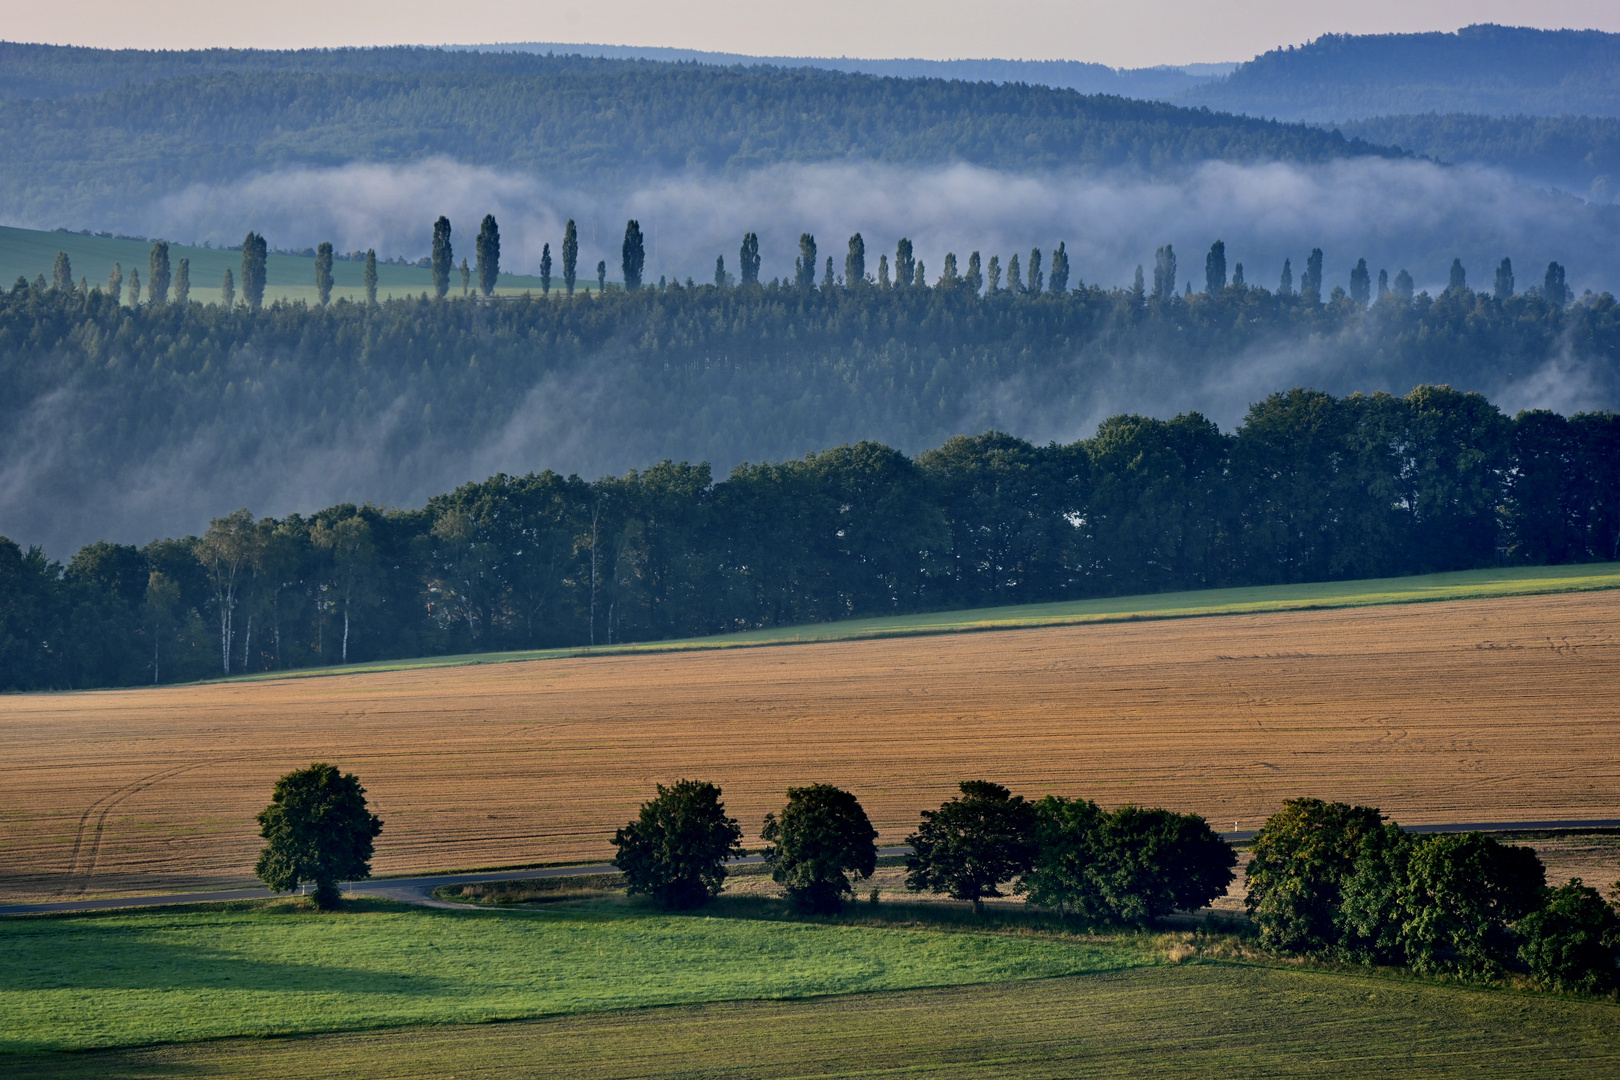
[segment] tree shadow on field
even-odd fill
[[[198,990],[261,992],[309,992],[430,996],[452,993],[462,985],[454,981],[395,968],[405,966],[396,961],[374,968],[332,965],[312,953],[307,961],[294,958],[296,946],[280,949],[275,957],[249,955],[231,948],[229,922],[211,928],[187,923],[188,912],[177,911],[174,922],[132,927],[122,920],[90,918],[29,920],[12,927],[7,942],[8,959],[0,962],[4,988],[10,992],[133,990],[149,991]],[[0,1037],[0,1048],[20,1049],[25,1044]],[[347,912],[309,916],[340,920]]]

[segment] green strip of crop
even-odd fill
[[[1620,588],[1620,563],[1466,571],[1383,579],[1204,590],[846,620],[691,638],[620,645],[439,656],[260,674],[213,681],[250,681],[593,656],[725,649],[1115,622],[1327,609],[1583,592]]]

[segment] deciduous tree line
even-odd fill
[[[1418,836],[1386,821],[1377,809],[1305,798],[1286,802],[1254,838],[1245,903],[1262,946],[1281,952],[1413,968],[1417,971],[1489,978],[1520,970],[1545,987],[1588,992],[1612,991],[1620,978],[1620,916],[1599,892],[1576,879],[1552,889],[1534,849],[1504,843],[1481,833]],[[1236,852],[1197,815],[1126,805],[1107,812],[1092,801],[1049,796],[1032,803],[989,781],[966,781],[957,797],[927,812],[908,841],[906,887],[974,903],[1010,892],[1089,925],[1150,924],[1175,911],[1196,911],[1226,893],[1237,861]],[[740,826],[725,813],[718,786],[685,779],[658,792],[614,839],[630,890],[671,908],[698,907],[722,891],[729,859],[742,854]],[[836,911],[876,866],[875,832],[855,796],[828,784],[789,789],[784,811],[764,819],[765,862],[795,905],[817,912]]]
[[[1226,892],[1237,857],[1200,816],[1128,805],[1108,813],[1089,800],[1048,797],[1033,803],[990,781],[962,782],[959,796],[923,814],[918,830],[908,838],[907,888],[969,901],[979,913],[984,899],[1004,896],[1000,886],[1091,923],[1149,923],[1174,911],[1199,909]],[[740,825],[725,814],[720,789],[711,783],[683,780],[658,792],[613,839],[631,894],[646,894],[663,907],[698,907],[721,892],[729,860],[743,854]],[[815,912],[836,912],[876,865],[875,831],[855,795],[828,784],[789,789],[783,811],[766,816],[761,833],[765,861],[794,904]]]
[[[875,442],[846,445],[792,461],[741,465],[717,483],[707,465],[669,462],[592,482],[548,472],[469,483],[410,511],[341,504],[310,516],[256,519],[245,509],[214,521],[202,536],[156,541],[142,548],[99,541],[80,550],[65,568],[8,540],[0,544],[0,683],[11,689],[113,685],[437,653],[625,642],[923,610],[1213,587],[1374,577],[1490,566],[1610,560],[1620,557],[1620,415],[1532,412],[1508,419],[1480,395],[1425,385],[1404,398],[1286,391],[1256,404],[1233,435],[1200,416],[1110,418],[1090,440],[1039,446],[1000,432],[957,438],[913,458]]]
[[[1389,822],[1374,808],[1298,798],[1269,819],[1254,841],[1246,902],[1264,945],[1277,950],[1380,964],[1406,964],[1421,972],[1493,977],[1512,970],[1527,971],[1544,985],[1586,991],[1606,991],[1616,987],[1620,954],[1620,918],[1599,892],[1576,879],[1549,889],[1543,865],[1532,848],[1505,844],[1481,833],[1414,835]]]

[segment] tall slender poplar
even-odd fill
[[[432,278],[436,298],[443,299],[448,293],[450,285],[450,275],[454,267],[451,223],[446,216],[440,216],[434,224],[431,259]]]
[[[578,244],[577,229],[573,219],[569,219],[566,225],[562,246],[563,276],[565,292],[568,297],[572,297],[575,288],[578,254]]]
[[[486,297],[490,297],[494,291],[499,277],[500,241],[498,226],[495,217],[491,214],[485,214],[475,244],[475,252],[477,260],[477,274],[479,291]]]

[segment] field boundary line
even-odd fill
[[[934,625],[854,628],[839,633],[839,621],[743,633],[778,635],[739,641],[733,634],[611,645],[463,654],[222,677],[169,686],[233,684],[499,664],[778,647],[1135,622],[1143,622],[1520,598],[1620,590],[1620,564],[1572,564],[1572,568],[1601,567],[1600,573],[1580,575],[1576,580],[1555,577],[1490,582],[1457,594],[1424,595],[1422,591],[1357,593],[1334,597],[1242,601],[1181,609],[1174,607],[1113,612],[1011,615],[1005,618],[970,619],[975,611],[1004,611],[1008,608],[961,609],[936,613],[943,618]],[[1194,596],[1204,593],[1250,591],[1245,588],[1146,595],[1170,597]],[[1390,579],[1364,579],[1366,583],[1415,581],[1444,574]],[[1356,583],[1306,583],[1303,587]],[[930,618],[926,615],[897,617],[907,619]],[[958,614],[965,618],[951,620],[942,617]],[[119,692],[147,687],[120,687]],[[1053,603],[1027,605],[1039,609]]]

